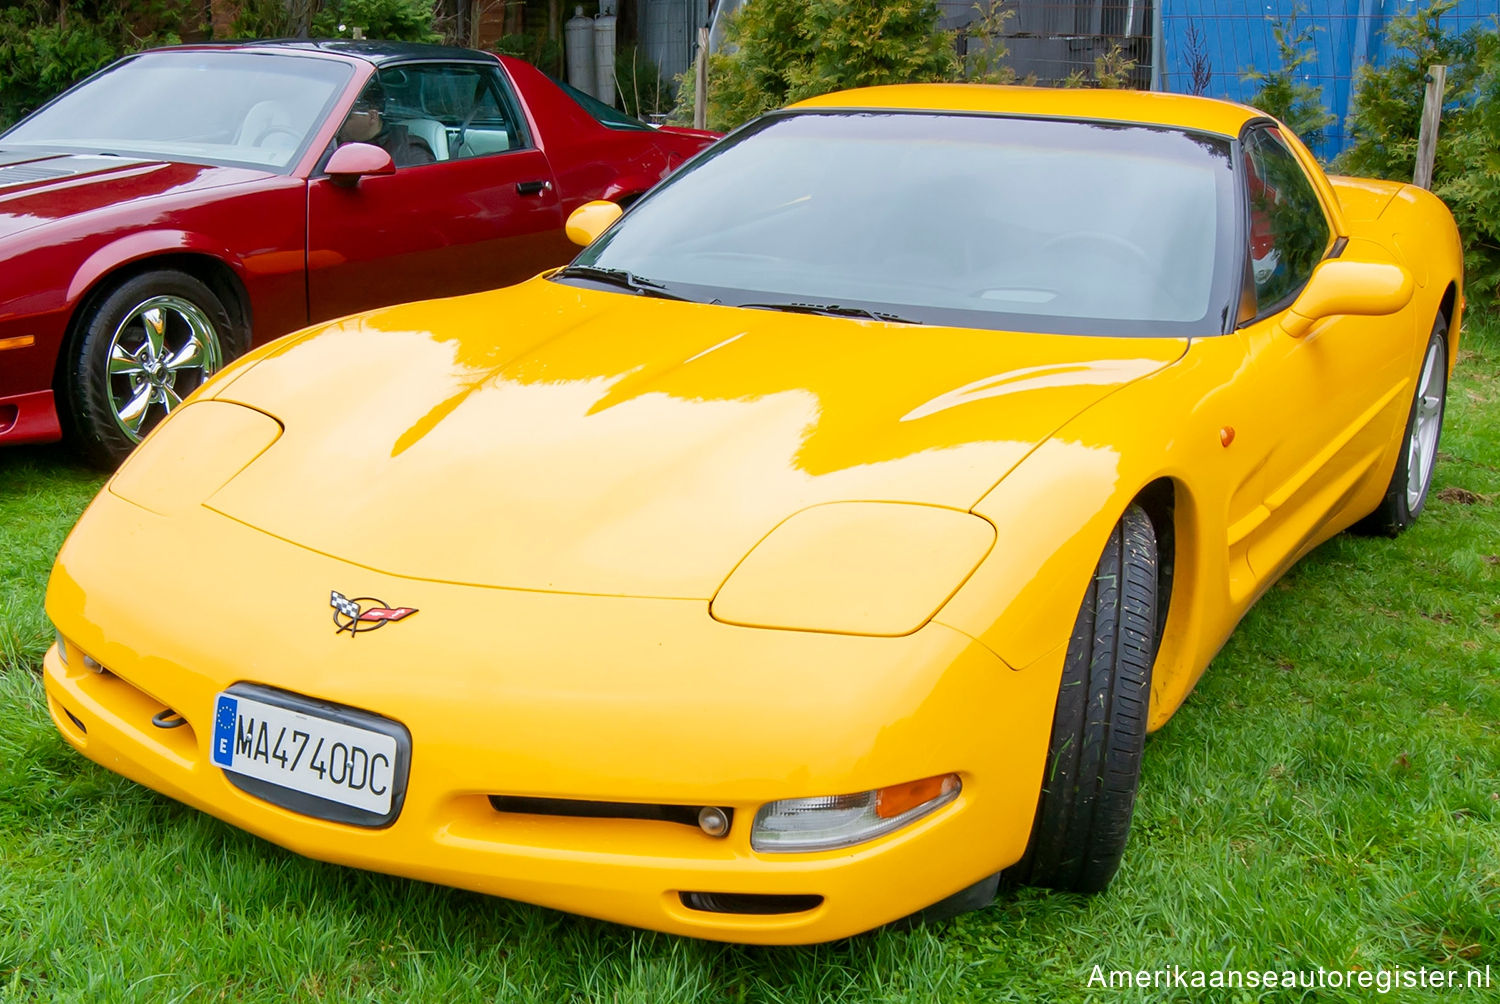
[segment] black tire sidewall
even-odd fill
[[[1098,892],[1106,886],[1119,866],[1129,831],[1144,748],[1152,668],[1155,660],[1158,556],[1154,529],[1145,511],[1133,504],[1116,524],[1082,602],[1065,659],[1033,827],[1025,856],[1006,873],[1007,880],[1077,892]]]
[[[208,317],[219,340],[221,366],[246,351],[247,333],[236,323],[220,298],[200,279],[172,268],[145,272],[120,280],[99,296],[80,318],[78,333],[64,371],[62,403],[70,436],[87,461],[103,469],[114,469],[136,444],[117,426],[109,399],[108,357],[114,332],[130,310],[151,297],[163,295],[177,296],[196,305]]]

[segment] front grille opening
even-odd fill
[[[727,914],[754,915],[774,915],[799,913],[815,909],[823,903],[824,897],[820,895],[804,894],[758,894],[711,892],[683,892],[678,893],[684,907],[697,911]]]
[[[66,716],[78,729],[82,733],[87,733],[86,725],[66,707],[59,705]]]
[[[668,822],[700,829],[699,813],[705,806],[619,802],[519,796],[489,795],[489,803],[497,812],[599,819],[630,819]],[[732,827],[733,809],[726,807],[722,809]]]

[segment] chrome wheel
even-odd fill
[[[108,399],[112,414],[121,431],[133,442],[138,442],[154,425],[221,366],[222,352],[219,334],[203,309],[189,300],[173,295],[157,295],[146,299],[128,311],[111,336],[108,354]]]
[[[1408,511],[1417,511],[1426,495],[1435,463],[1442,418],[1445,376],[1440,342],[1433,342],[1429,347],[1420,379],[1411,428],[1407,444],[1407,471],[1406,500]]]

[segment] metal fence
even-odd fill
[[[1013,69],[1019,78],[1034,77],[1039,83],[1056,85],[1079,73],[1087,80],[1093,77],[1096,59],[1107,55],[1116,48],[1132,65],[1129,75],[1131,85],[1142,88],[1150,86],[1152,57],[1153,0],[1010,0],[998,7],[990,0],[938,0],[941,29],[956,31],[960,53],[997,42],[1008,51],[1002,62]],[[998,25],[999,30],[991,34],[987,29]]]

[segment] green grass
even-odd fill
[[[51,632],[40,607],[51,556],[100,481],[55,450],[0,451],[0,1000],[458,1000],[648,1002],[1202,999],[1203,991],[1133,993],[1088,986],[1092,968],[1256,968],[1494,967],[1500,987],[1500,372],[1500,323],[1470,334],[1453,390],[1434,496],[1418,525],[1397,541],[1337,537],[1305,560],[1250,613],[1180,713],[1148,745],[1132,843],[1115,885],[1098,898],[1007,891],[991,908],[936,927],[880,932],[825,947],[772,950],[723,946],[636,931],[506,901],[307,861],[136,786],[72,754],[48,723],[36,669]],[[1261,992],[1260,999],[1365,999],[1371,991]],[[1484,999],[1462,990],[1426,996]]]

